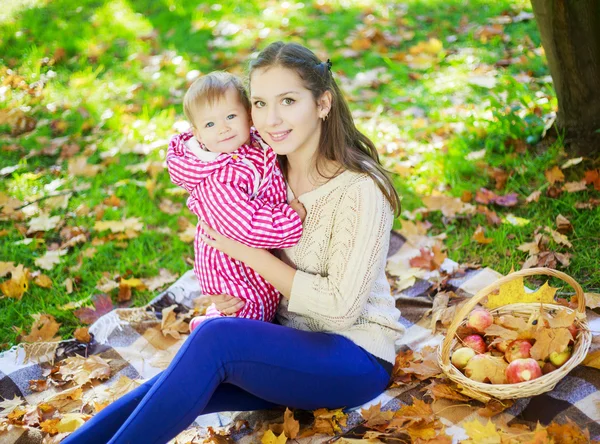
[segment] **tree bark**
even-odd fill
[[[531,0],[558,100],[557,128],[565,132],[566,140],[574,149],[588,153],[600,153],[600,77],[600,0]]]

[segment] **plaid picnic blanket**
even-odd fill
[[[132,379],[150,378],[166,367],[187,336],[183,336],[178,340],[157,333],[162,309],[175,304],[182,310],[187,310],[201,294],[196,278],[191,270],[143,308],[117,309],[101,317],[89,329],[95,339],[88,345],[71,340],[48,345],[44,355],[43,344],[28,346],[20,345],[0,354],[0,397],[10,400],[16,395],[24,398],[31,406],[61,391],[54,387],[42,392],[31,392],[29,380],[44,379],[53,363],[74,355],[97,355],[111,362],[112,377],[94,387],[93,392],[116,383],[122,374]],[[493,417],[492,421],[499,425],[548,423],[554,421],[561,423],[571,420],[583,428],[587,427],[593,439],[600,439],[600,370],[579,365],[550,392],[533,397],[518,400],[506,411]],[[433,272],[429,278],[417,279],[412,286],[395,294],[397,305],[402,311],[401,322],[406,326],[406,333],[399,345],[417,351],[428,345],[439,345],[444,337],[440,334],[432,334],[431,319],[426,316],[431,310],[440,280]],[[191,438],[205,432],[207,427],[226,427],[241,420],[253,425],[280,418],[283,411],[257,411],[253,412],[226,412],[200,416],[178,439],[180,443],[191,442]],[[452,290],[460,297],[470,297],[502,275],[488,268],[451,273],[443,283],[445,290]],[[453,401],[436,400],[436,413],[455,442],[468,438],[460,424],[478,417],[476,409],[464,404],[452,406]],[[424,383],[413,383],[390,389],[362,407],[366,408],[381,402],[382,410],[398,410],[402,405],[411,404],[414,398],[422,399]],[[420,250],[395,233],[391,239],[388,265],[401,266],[411,257],[417,256]],[[43,441],[42,434],[36,429],[15,428],[0,434],[0,443],[37,444]],[[359,409],[354,409],[348,413],[347,426],[343,429],[346,436],[353,436],[362,420]],[[232,434],[235,441],[246,444],[257,441],[250,428],[244,428]],[[588,310],[588,320],[592,331],[600,331],[600,318],[595,312]],[[325,442],[331,438],[317,435],[295,440],[301,443]],[[600,336],[594,336],[593,348],[600,346]],[[459,265],[446,259],[448,268]]]

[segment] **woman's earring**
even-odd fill
[[[323,122],[327,120],[329,116],[329,114],[326,114],[326,115],[322,117],[322,120]]]

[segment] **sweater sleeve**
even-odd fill
[[[342,199],[335,215],[333,232],[328,249],[328,272],[325,276],[296,270],[288,306],[289,311],[320,321],[327,331],[338,331],[346,329],[354,325],[364,308],[373,286],[385,263],[387,252],[386,236],[392,228],[393,217],[390,205],[371,178],[366,179],[350,186]]]
[[[273,249],[288,248],[294,246],[299,240],[302,234],[302,221],[296,212],[285,202],[273,203],[261,198],[251,198],[234,179],[226,181],[215,181],[201,190],[202,217],[210,225],[221,234],[253,248]]]

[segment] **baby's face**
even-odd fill
[[[238,93],[231,87],[221,99],[215,102],[211,105],[206,104],[199,107],[195,110],[194,115],[195,119],[193,132],[198,141],[205,145],[210,152],[225,153],[229,153],[234,151],[239,147],[249,141],[250,135],[250,119],[248,113],[239,99]]]

